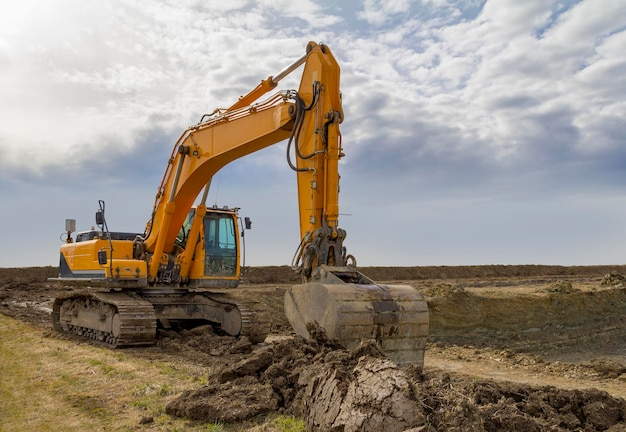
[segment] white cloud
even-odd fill
[[[159,118],[159,127],[182,129],[205,112],[229,104],[240,94],[252,87],[280,61],[274,54],[281,40],[256,39],[257,35],[268,31],[261,24],[264,15],[258,10],[238,9],[251,4],[244,2],[229,3],[230,7],[220,8],[196,4],[137,2],[108,4],[96,11],[96,2],[85,2],[81,8],[57,8],[46,2],[31,2],[30,7],[4,11],[3,16],[15,15],[11,25],[0,31],[3,49],[1,59],[10,66],[0,73],[4,96],[0,108],[8,121],[0,125],[0,136],[6,144],[2,164],[23,164],[26,169],[35,169],[40,164],[60,164],[70,156],[84,160],[95,157],[91,150],[104,143],[130,148],[139,131],[153,127],[154,118]],[[26,139],[24,132],[34,127],[38,131],[28,136],[28,163],[23,159],[24,151],[8,143],[18,143]],[[287,41],[289,56],[304,50],[303,43]],[[241,31],[237,30],[241,25],[250,27]],[[311,2],[311,15],[316,10]]]
[[[296,19],[304,20],[312,28],[325,27],[333,25],[340,21],[340,17],[325,13],[320,5],[313,1],[307,0],[301,0],[297,2],[290,0],[262,0],[257,3],[256,8],[259,10],[266,10],[273,14],[286,17],[288,19]]]
[[[16,187],[27,196],[30,183],[43,204],[53,194],[36,192],[41,183],[82,183],[81,200],[93,194],[110,196],[111,208],[124,206],[133,189],[153,191],[176,137],[203,114],[231,104],[268,75],[273,75],[302,54],[308,40],[327,42],[341,64],[345,121],[341,128],[346,152],[343,201],[356,210],[346,221],[365,238],[372,220],[388,217],[384,209],[402,201],[405,224],[416,221],[403,237],[421,236],[418,219],[442,233],[463,214],[463,205],[472,209],[466,230],[484,230],[500,222],[499,235],[524,220],[513,216],[499,200],[514,195],[521,214],[526,202],[540,208],[557,196],[565,209],[589,216],[595,204],[588,197],[610,195],[600,206],[607,210],[624,196],[626,86],[620,78],[626,71],[626,30],[626,3],[618,1],[549,2],[537,1],[367,1],[362,4],[326,1],[180,1],[84,2],[30,0],[0,4],[0,190],[7,193]],[[237,163],[224,172],[220,194],[229,204],[245,206],[247,199],[257,214],[272,203],[272,215],[254,218],[270,224],[282,202],[295,213],[295,198],[289,189],[294,176],[285,165],[283,143]],[[284,89],[298,86],[297,72],[280,83]],[[551,223],[568,216],[551,207]],[[286,211],[278,225],[286,228],[290,223]],[[127,211],[140,214],[142,221],[148,208]],[[422,213],[423,202],[431,206],[433,213]],[[446,248],[442,247],[436,260],[445,260]],[[59,190],[58,195],[72,195],[72,190]],[[571,204],[573,195],[583,204]],[[122,188],[127,195],[110,192]]]
[[[394,16],[399,14],[406,13],[409,9],[411,4],[411,0],[365,0],[363,10],[357,14],[358,17],[373,25],[379,25],[384,23],[391,19]]]

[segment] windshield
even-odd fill
[[[233,214],[208,213],[204,218],[205,250],[205,276],[236,276],[238,255],[237,250],[237,239]]]

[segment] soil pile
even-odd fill
[[[293,414],[305,419],[309,430],[346,432],[367,431],[497,431],[501,430],[522,431],[626,431],[626,401],[599,390],[565,390],[550,386],[541,387],[489,380],[479,380],[461,375],[432,371],[424,372],[414,368],[401,369],[385,358],[374,343],[366,343],[349,352],[324,336],[322,329],[310,327],[315,339],[308,340],[298,337],[287,337],[254,347],[232,338],[230,349],[225,345],[220,349],[238,353],[242,356],[231,365],[225,361],[211,372],[208,385],[196,390],[187,391],[166,406],[167,414],[214,422],[238,422],[273,411]],[[626,368],[616,362],[601,362],[589,366],[619,376]],[[193,339],[199,338],[210,343],[206,336],[197,336],[181,340],[181,346],[198,345]]]
[[[210,384],[200,389],[186,392],[166,406],[166,412],[170,414],[200,420],[227,422],[240,421],[271,411],[288,412],[305,419],[308,427],[312,430],[362,431],[368,430],[402,431],[425,422],[420,415],[417,403],[411,392],[408,376],[384,356],[374,343],[366,343],[351,351],[344,350],[336,341],[329,340],[318,326],[311,324],[308,329],[313,336],[310,341],[300,337],[286,338],[250,350],[245,357],[233,364],[217,368],[209,378]]]
[[[559,431],[626,431],[626,400],[614,398],[604,392],[597,390],[564,390],[549,386],[541,387],[533,387],[512,383],[495,382],[490,380],[474,380],[464,377],[428,373],[414,380],[414,391],[421,400],[420,407],[428,420],[428,430],[460,432],[471,431],[521,431],[526,432]]]
[[[609,286],[622,287],[626,282],[626,277],[620,274],[615,272],[610,272],[612,273],[607,273],[603,278],[600,285]]]

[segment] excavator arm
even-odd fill
[[[152,283],[158,282],[159,267],[167,264],[166,255],[170,255],[181,225],[203,188],[208,188],[196,212],[199,220],[205,209],[206,194],[212,178],[219,170],[229,163],[273,144],[288,139],[288,158],[290,166],[297,174],[301,242],[296,257],[296,266],[306,279],[319,264],[345,265],[347,260],[342,242],[346,233],[338,227],[339,205],[339,160],[342,156],[339,126],[343,118],[339,85],[339,66],[327,46],[310,42],[305,55],[274,77],[269,77],[225,111],[217,111],[206,120],[187,129],[177,141],[157,194],[152,216],[147,226],[144,238],[137,241],[136,256],[148,258],[148,280]],[[289,91],[276,94],[262,103],[252,104],[260,97],[276,86],[279,80],[303,64],[304,68],[298,91]],[[191,241],[178,258],[182,280],[186,280],[188,266],[195,242]],[[197,235],[198,230],[192,227],[191,235]]]
[[[262,105],[223,113],[208,121],[187,129],[178,141],[157,195],[152,217],[147,226],[145,237],[137,249],[140,254],[146,254],[151,257],[148,266],[148,277],[151,282],[157,282],[158,267],[164,262],[161,255],[170,253],[174,246],[174,242],[186,216],[203,188],[208,188],[213,176],[228,163],[287,138],[290,134],[292,119],[291,111],[293,104],[288,95],[277,95]],[[187,255],[192,253],[195,242],[191,240],[183,253]],[[204,208],[206,203],[202,202],[200,206]]]

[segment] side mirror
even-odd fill
[[[76,220],[74,219],[66,219],[65,221],[66,231],[71,233],[76,231]]]
[[[104,224],[104,215],[103,211],[100,210],[95,213],[95,217],[96,225],[101,226]]]
[[[249,217],[245,217],[244,220],[245,228],[249,230],[250,230],[252,226],[252,222],[250,218]]]
[[[98,257],[98,263],[102,266],[106,265],[108,260],[107,257],[106,251],[104,250],[99,250],[97,255]]]

